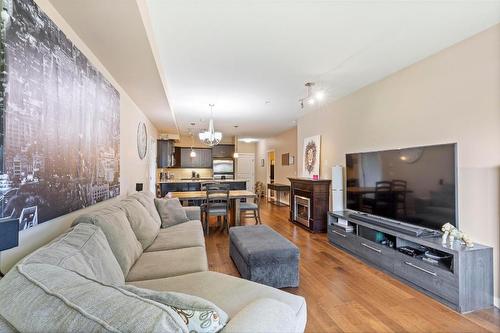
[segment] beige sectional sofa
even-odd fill
[[[229,319],[222,332],[303,332],[306,324],[306,304],[304,298],[270,287],[220,273],[208,271],[208,266],[199,207],[184,207],[190,221],[160,229],[161,221],[155,207],[153,195],[140,192],[76,219],[72,228],[52,242],[24,258],[0,280],[0,332],[62,332],[66,331],[93,332],[154,332],[187,331],[178,317],[162,304],[133,295],[122,286],[129,285],[161,292],[177,292],[196,296],[212,302],[226,313]]]

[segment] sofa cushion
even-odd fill
[[[91,224],[79,224],[74,227],[47,245],[37,250],[25,258],[21,263],[25,264],[38,263],[55,265],[78,273],[89,278],[95,279],[107,284],[114,284],[123,285],[125,280],[123,273],[119,264],[110,247],[105,235],[99,227]]]
[[[15,333],[17,332],[13,326],[2,317],[0,315],[0,332],[5,333]]]
[[[162,223],[154,202],[155,197],[152,193],[148,192],[140,191],[142,192],[137,192],[129,196],[128,198],[132,198],[136,200],[142,204],[146,209],[149,213],[155,222],[160,227]]]
[[[142,252],[142,246],[138,241],[124,212],[115,206],[110,208],[102,209],[91,213],[82,215],[75,220],[73,224],[87,223],[96,225],[100,227],[105,235],[112,251],[120,266],[124,275],[126,277],[130,269]]]
[[[12,269],[0,282],[0,315],[6,319],[16,330],[23,332],[179,332],[188,333],[187,327],[177,313],[171,308],[162,304],[146,299],[112,286],[105,285],[94,280],[88,279],[74,272],[56,266],[44,264],[33,264],[25,265],[21,264]]]
[[[167,228],[171,226],[189,221],[185,211],[182,206],[178,198],[166,199],[161,199],[155,198],[154,202],[162,222],[162,228]]]
[[[166,305],[176,310],[184,321],[188,328],[189,332],[195,332],[199,333],[206,332],[218,332],[226,325],[228,318],[227,314],[213,303],[199,297],[181,293],[171,292],[163,292],[140,288],[130,285],[120,287],[129,291],[143,298],[149,299]]]
[[[208,268],[206,253],[204,247],[191,247],[166,251],[144,252],[131,269],[129,273],[126,277],[126,281],[131,281],[148,280],[174,276],[195,272],[206,271]]]
[[[200,221],[193,220],[160,230],[157,237],[151,246],[144,250],[145,252],[162,251],[196,246],[205,247],[205,242],[202,225]]]
[[[286,304],[276,300],[268,298],[264,298],[253,301],[246,306],[234,316],[222,331],[224,333],[257,333],[280,332],[295,332],[296,324],[296,319],[293,310]]]
[[[260,298],[271,298],[289,305],[292,309],[296,319],[296,332],[303,332],[305,328],[307,317],[306,303],[303,297],[294,295],[281,290],[239,278],[215,272],[208,271],[167,278],[145,281],[128,282],[128,283],[142,288],[164,291],[174,291],[197,296],[208,300],[216,304],[232,318],[248,304]]]
[[[201,207],[197,206],[185,206],[187,207],[183,207],[183,208],[186,213],[188,219],[191,220],[201,220]]]
[[[156,223],[143,205],[135,199],[129,198],[130,199],[125,199],[119,202],[117,206],[124,211],[130,223],[131,227],[135,234],[137,239],[141,244],[143,249],[149,247],[153,242],[157,236],[160,229],[160,226]]]

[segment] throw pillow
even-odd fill
[[[189,219],[178,198],[168,199],[157,199],[157,197],[154,201],[162,222],[162,228],[166,228],[171,226],[189,221]]]
[[[140,288],[130,285],[126,285],[119,288],[126,290],[135,294],[142,298],[148,299],[168,306],[174,309],[181,317],[187,326],[190,333],[213,333],[218,332],[227,324],[228,316],[224,311],[211,302],[202,298],[196,296],[174,292],[163,292]]]

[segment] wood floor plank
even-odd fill
[[[283,290],[305,297],[307,303],[308,317],[306,332],[380,332],[403,333],[454,332],[500,332],[500,310],[495,308],[462,315],[456,312],[385,273],[373,268],[347,253],[329,244],[326,234],[312,234],[288,221],[289,215],[288,207],[278,207],[264,202],[261,213],[262,221],[298,246],[300,250],[300,286],[296,288],[287,288]],[[206,241],[209,269],[235,276],[240,276],[229,255],[229,242],[227,234],[216,229],[214,221]],[[254,219],[244,219],[241,224],[254,224]]]

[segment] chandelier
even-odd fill
[[[213,121],[213,110],[214,104],[209,104],[211,115],[209,122],[209,127],[207,131],[201,132],[199,134],[199,138],[202,143],[209,146],[214,146],[220,143],[220,142],[222,138],[222,133],[220,132],[216,132],[214,128]]]

